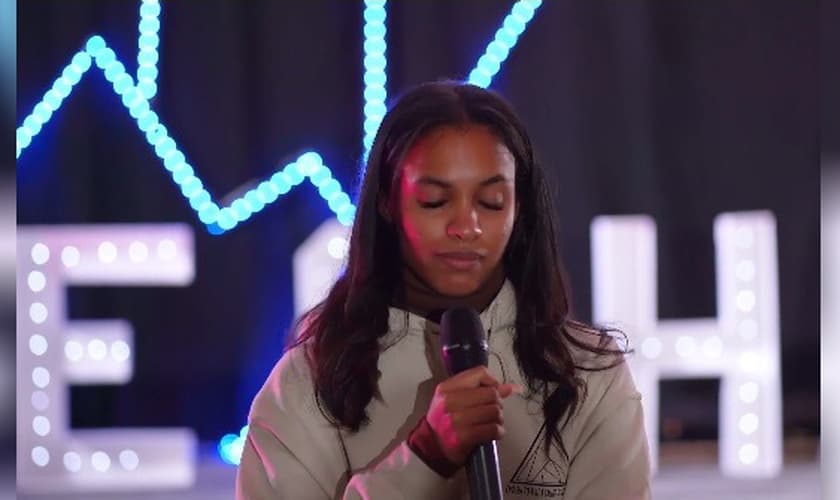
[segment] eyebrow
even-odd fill
[[[431,185],[447,189],[452,188],[452,184],[436,177],[423,176],[416,181],[417,184],[422,184]],[[502,174],[499,174],[479,182],[481,187],[482,187],[501,182],[506,182],[507,178]]]

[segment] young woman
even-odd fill
[[[346,268],[323,302],[304,315],[299,323],[300,337],[281,359],[251,405],[250,428],[237,479],[238,499],[416,498],[429,499],[468,498],[468,488],[463,465],[473,447],[497,439],[504,498],[632,499],[649,497],[649,462],[640,398],[620,351],[609,333],[573,320],[557,244],[553,205],[542,168],[536,163],[528,135],[510,106],[494,92],[450,81],[419,85],[399,99],[385,116],[374,142],[362,184]],[[437,326],[442,312],[455,305],[475,308],[488,335],[490,364],[448,377],[441,361]]]

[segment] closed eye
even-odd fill
[[[427,209],[433,209],[442,207],[446,203],[445,199],[440,201],[418,202],[421,207]],[[483,201],[478,203],[483,207],[490,210],[499,211],[503,210],[504,206],[503,204],[499,204],[486,202]]]
[[[417,202],[422,208],[431,209],[438,208],[444,205],[445,201],[441,200],[442,201]]]

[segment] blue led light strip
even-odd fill
[[[82,51],[78,52],[16,131],[16,159],[20,156],[94,63],[102,71],[146,138],[200,219],[212,234],[221,234],[236,227],[306,179],[314,185],[342,224],[351,225],[356,208],[316,152],[308,152],[232,202],[229,206],[221,208],[216,204],[154,111],[148,101],[157,94],[157,70],[161,5],[158,0],[142,0],[140,9],[137,84],[100,35],[91,37]],[[364,149],[366,158],[386,109],[386,19],[385,0],[365,0],[365,38]],[[484,87],[488,86],[540,5],[542,0],[518,0],[468,78],[468,82]]]
[[[317,188],[320,195],[328,204],[340,223],[346,226],[352,225],[356,209],[338,181],[332,177],[331,171],[324,165],[320,156],[314,152],[306,152],[295,161],[289,164],[233,202],[230,206],[208,215],[208,219],[216,223],[219,231],[228,231],[247,219],[307,179]]]
[[[496,31],[494,39],[488,45],[484,53],[479,59],[474,69],[469,74],[467,82],[483,88],[487,88],[514,46],[539,7],[543,0],[520,0],[515,3],[510,12],[504,19],[501,27]]]
[[[153,99],[157,92],[156,82],[158,74],[157,64],[159,59],[158,48],[160,41],[158,33],[160,28],[159,16],[161,8],[158,0],[141,0],[138,45],[138,69],[137,73],[138,89],[147,100]]]
[[[364,57],[363,61],[364,69],[364,119],[363,124],[364,134],[363,145],[364,149],[363,160],[367,159],[377,131],[386,111],[387,92],[386,87],[387,77],[386,70],[387,62],[386,55],[387,43],[385,39],[386,31],[386,17],[385,0],[365,0],[364,19]]]
[[[355,206],[316,152],[307,152],[224,208],[220,208],[213,200],[167,130],[151,107],[149,100],[157,91],[156,85],[159,38],[156,31],[160,25],[158,19],[161,9],[157,0],[145,0],[141,5],[141,13],[138,60],[138,80],[137,84],[100,35],[93,36],[87,42],[84,49],[76,54],[49,91],[17,130],[17,157],[28,146],[86,72],[95,64],[104,74],[150,144],[202,223],[214,234],[220,234],[232,229],[308,178],[342,224],[349,226],[355,215]]]
[[[244,425],[238,434],[227,434],[221,438],[217,446],[218,453],[224,462],[233,465],[239,465],[243,448],[246,442],[249,425]]]

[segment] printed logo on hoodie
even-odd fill
[[[546,427],[544,423],[519,466],[505,487],[505,493],[513,495],[532,496],[542,498],[560,498],[564,493],[568,468],[568,462],[558,444],[552,441],[547,455],[545,451],[544,437],[546,432]]]

